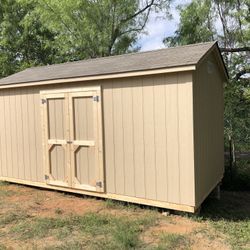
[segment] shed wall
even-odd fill
[[[144,77],[108,80],[88,83],[68,84],[46,87],[35,87],[4,90],[0,90],[0,110],[2,117],[0,121],[0,150],[0,176],[44,183],[44,172],[42,160],[42,138],[39,90],[75,87],[83,87],[87,85],[101,85],[103,93],[103,116],[106,188],[107,193],[143,198],[193,206],[195,205],[194,188],[193,127],[192,74],[188,72],[169,74]]]
[[[224,127],[223,118],[224,109],[223,98],[223,79],[222,74],[219,70],[215,55],[211,53],[206,60],[204,60],[198,68],[194,76],[194,89],[193,93],[194,97],[194,140],[195,150],[194,148],[195,156],[195,183],[196,203],[198,206],[221,180],[224,172],[224,146],[223,131]]]

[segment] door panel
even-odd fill
[[[48,184],[53,185],[65,186],[91,191],[104,192],[104,179],[103,168],[102,145],[102,130],[100,88],[96,87],[92,89],[70,90],[61,90],[41,93],[43,114],[45,154],[45,158],[46,180]]]
[[[67,108],[68,99],[66,94],[54,94],[43,96],[42,100],[43,104],[43,110],[45,121],[44,120],[45,130],[45,158],[46,162],[45,175],[46,182],[51,185],[66,186],[64,187],[70,186],[70,182],[68,164],[69,155],[68,150],[67,139],[69,135],[69,126],[67,121],[67,117],[68,113]]]
[[[80,184],[87,184],[95,187],[96,183],[95,178],[96,180],[95,172],[95,168],[92,166],[95,166],[95,151],[94,147],[81,146],[80,145],[76,151],[75,149],[75,172],[76,170],[75,176]]]
[[[94,132],[93,125],[94,127],[93,112],[93,100],[92,96],[89,96],[85,97],[81,97],[73,98],[73,102],[74,120],[74,140],[93,140],[94,138]]]
[[[50,151],[50,162],[51,174],[54,178],[55,179],[60,181],[64,181],[67,175],[66,171],[65,156],[65,151],[62,145],[58,145],[54,144]]]
[[[92,191],[96,191],[103,192],[103,178],[100,174],[99,150],[98,137],[98,110],[97,106],[100,105],[99,100],[99,96],[97,92],[93,91],[89,91],[87,92],[78,92],[69,94],[69,98],[70,114],[72,131],[71,137],[73,140],[71,148],[72,156],[71,154],[72,164],[72,184],[74,188],[87,190]]]

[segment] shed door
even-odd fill
[[[100,153],[102,152],[101,145],[99,142],[99,137],[101,137],[101,126],[100,105],[100,93],[97,91],[88,91],[84,92],[75,92],[69,94],[69,105],[71,125],[70,128],[72,141],[71,146],[72,181],[73,188],[82,189],[92,191],[103,191],[103,179],[102,162],[100,158]]]
[[[68,166],[70,158],[69,152],[69,148],[67,142],[69,136],[68,111],[68,95],[65,93],[59,93],[53,94],[46,95],[46,99],[43,97],[42,102],[44,108],[45,128],[45,134],[46,139],[45,146],[45,160],[46,162],[45,177],[47,184],[55,185],[60,186],[70,186],[70,174]]]
[[[47,183],[51,185],[63,186],[90,191],[104,192],[103,166],[102,151],[102,133],[100,89],[94,87],[93,89],[69,90],[58,90],[58,93],[53,93],[45,92],[41,93],[43,106],[45,139],[46,177]]]

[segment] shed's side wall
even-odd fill
[[[114,80],[103,86],[105,143],[106,175],[107,192],[142,198],[152,199],[166,201],[181,204],[194,205],[194,174],[193,143],[193,117],[192,94],[192,74],[190,73],[179,73],[137,78]]]
[[[31,181],[44,182],[44,172],[42,158],[42,138],[39,90],[75,87],[83,87],[87,85],[101,85],[103,92],[103,119],[105,162],[106,188],[107,193],[143,198],[193,206],[194,200],[193,119],[192,84],[192,74],[187,72],[134,78],[118,79],[86,83],[70,84],[43,87],[0,90],[0,110],[1,114],[0,125],[0,147],[0,176]]]
[[[196,72],[194,79],[194,123],[195,165],[195,177],[196,181],[195,183],[196,201],[197,205],[201,203],[222,178],[224,171],[224,150],[223,131],[224,127],[223,120],[223,112],[224,108],[223,103],[223,83],[222,72],[220,72],[216,62],[215,55],[211,54],[207,59],[203,61]]]

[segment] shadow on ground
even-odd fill
[[[210,198],[206,199],[202,206],[202,208],[200,216],[201,216],[205,219],[210,219],[214,221],[224,219],[224,220],[235,221],[247,220],[250,219],[250,192],[242,192],[222,191],[221,194],[221,199],[219,200],[214,199]]]

